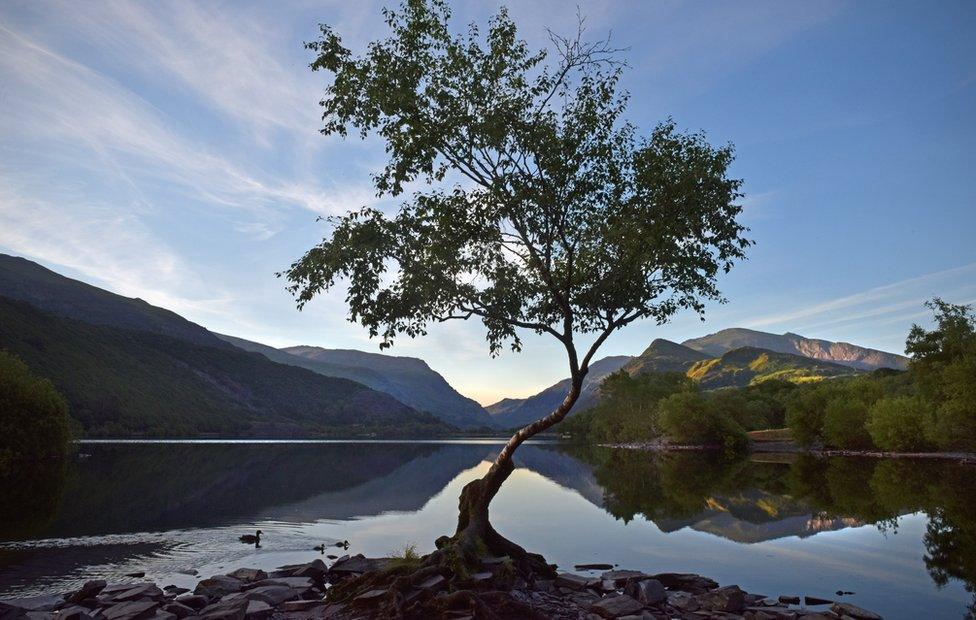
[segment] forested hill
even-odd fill
[[[259,353],[276,362],[302,367],[326,376],[350,379],[393,396],[402,402],[420,411],[427,411],[443,421],[465,429],[491,427],[496,423],[477,402],[458,393],[444,378],[421,359],[350,350],[302,346],[280,349],[230,336],[220,335],[226,341],[242,349]]]
[[[189,321],[173,312],[150,304],[140,299],[128,298],[61,275],[24,258],[0,254],[0,295],[12,299],[24,301],[42,310],[61,316],[93,324],[136,330],[168,336],[193,343],[224,348],[229,346],[203,327]]]
[[[24,302],[0,297],[0,347],[22,358],[35,373],[50,379],[68,400],[71,416],[81,424],[85,437],[192,437],[204,435],[227,437],[291,437],[384,435],[389,436],[425,436],[447,433],[454,429],[426,413],[418,412],[390,396],[349,380],[323,376],[305,369],[274,363],[263,356],[224,345],[207,346],[160,334],[87,323],[46,312]]]
[[[570,385],[570,379],[567,378],[530,397],[523,399],[504,399],[486,408],[493,416],[497,424],[505,428],[511,428],[527,424],[553,411],[565,397]],[[581,411],[592,407],[599,399],[599,387],[605,377],[623,366],[633,359],[628,356],[611,356],[594,362],[584,382],[580,397],[571,412]]]

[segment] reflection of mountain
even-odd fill
[[[393,512],[418,511],[460,473],[475,466],[483,460],[493,458],[498,449],[495,445],[441,445],[433,452],[411,459],[387,474],[367,481],[350,488],[322,493],[295,503],[271,508],[261,515],[283,521],[305,521],[319,519],[344,519]]]
[[[87,445],[82,448],[92,456],[77,463],[69,473],[57,519],[39,536],[60,537],[198,527],[244,522],[276,506],[292,504],[314,495],[358,488],[372,480],[387,476],[414,460],[435,454],[443,448],[433,444],[335,444],[241,444]]]

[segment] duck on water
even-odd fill
[[[260,542],[260,538],[263,532],[258,529],[254,535],[248,534],[243,535],[239,537],[240,542],[249,544],[253,544],[258,545]]]

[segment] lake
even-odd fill
[[[774,455],[735,460],[699,453],[656,454],[539,442],[525,445],[517,452],[517,468],[492,505],[492,521],[501,533],[571,572],[575,563],[607,562],[651,572],[695,572],[758,594],[836,597],[835,590],[854,591],[843,599],[894,618],[963,617],[973,603],[976,578],[976,468],[954,463]],[[348,539],[350,552],[380,557],[411,543],[430,551],[437,536],[453,532],[460,487],[485,471],[500,442],[463,440],[438,442],[83,442],[67,467],[37,468],[1,480],[4,498],[0,513],[0,598],[76,587],[92,577],[125,582],[124,574],[141,570],[156,583],[192,586],[197,578],[179,572],[195,568],[203,577],[243,566],[269,568],[323,557],[312,547]],[[239,535],[263,530],[261,548],[239,543]]]

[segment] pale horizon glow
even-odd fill
[[[382,143],[319,136],[319,100],[326,76],[310,72],[303,41],[315,39],[318,22],[333,24],[355,50],[384,32],[379,2],[183,3],[13,1],[0,6],[0,252],[27,257],[70,277],[172,310],[209,329],[279,347],[300,344],[379,351],[364,329],[345,320],[344,291],[336,290],[299,311],[276,275],[320,239],[326,228],[315,218],[377,203],[368,175],[384,163]],[[605,1],[581,5],[594,38],[612,32],[614,44],[630,49],[624,85],[632,94],[628,118],[645,130],[670,115],[684,129],[705,131],[714,143],[734,142],[738,158],[733,173],[745,179],[744,221],[758,243],[719,285],[730,304],[709,306],[706,323],[686,314],[667,325],[637,324],[611,338],[598,356],[639,354],[656,336],[679,342],[734,326],[798,334],[902,353],[911,323],[929,324],[923,302],[937,295],[957,304],[976,301],[976,182],[970,149],[976,138],[976,5],[961,0],[928,5],[898,2],[880,8],[849,0],[688,4]],[[389,354],[421,357],[462,393],[484,404],[533,394],[566,376],[565,356],[554,339],[528,335],[523,353],[490,358],[481,324],[453,322],[434,326],[426,338],[399,340]],[[554,0],[507,5],[531,45],[545,44],[547,27],[561,33],[575,29],[575,13]],[[456,25],[486,20],[499,2],[457,4]]]

